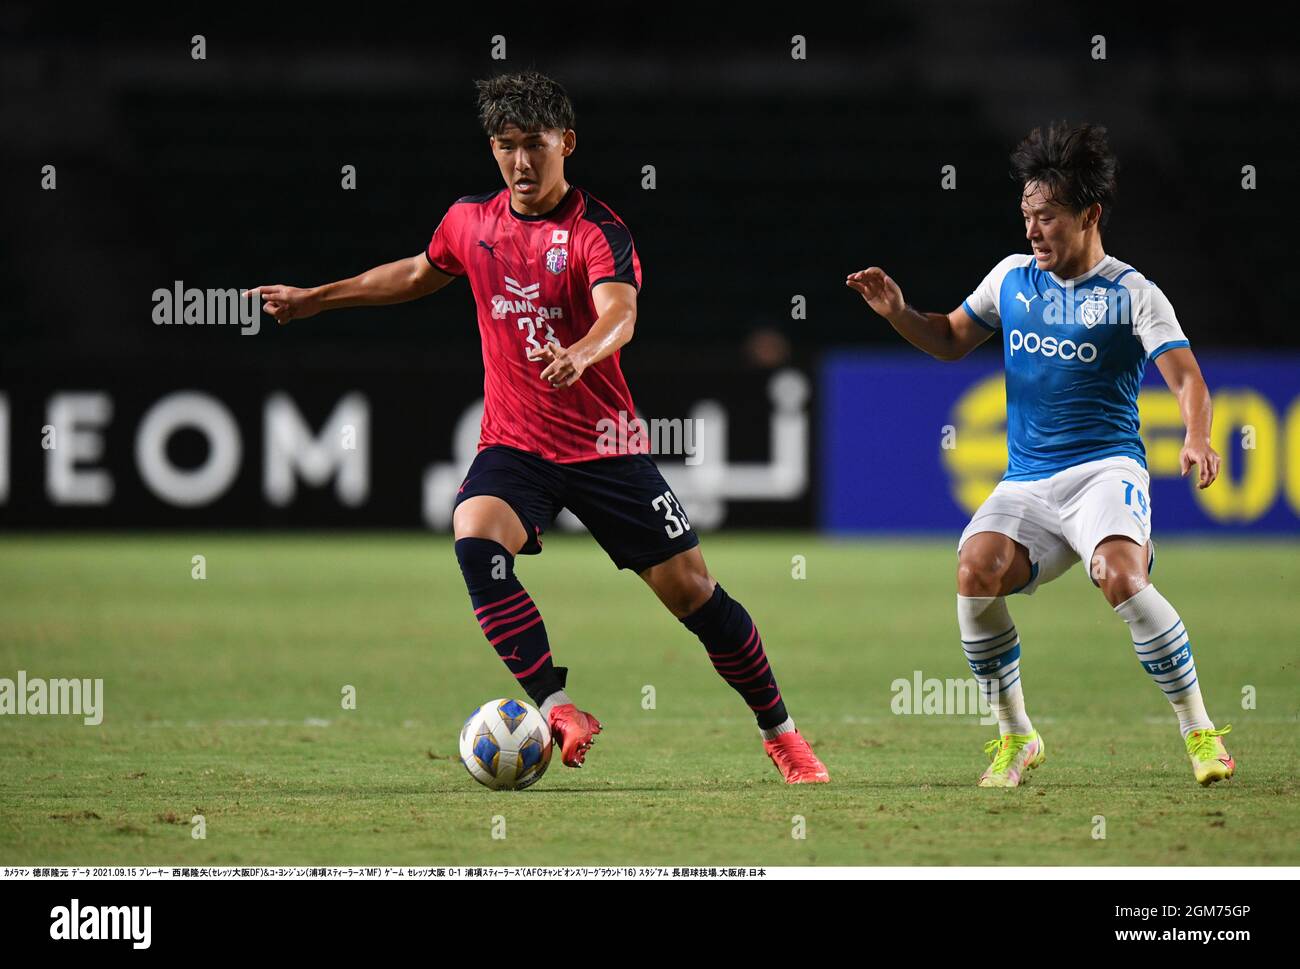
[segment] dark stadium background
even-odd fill
[[[103,865],[114,894],[68,884],[5,937],[49,936],[51,905],[121,903],[119,872],[163,865],[158,897],[193,899],[172,882],[307,869],[353,877],[375,865],[482,873],[638,866],[896,877],[901,866],[1005,866],[1007,878],[1057,865],[1053,886],[1094,867],[1085,904],[1035,891],[1078,941],[1140,926],[1117,908],[1184,902],[1145,879],[1195,864],[1197,906],[1252,904],[1248,866],[1300,865],[1297,633],[1300,610],[1300,341],[1292,307],[1300,69],[1294,31],[1258,6],[889,1],[829,6],[628,4],[22,6],[0,6],[0,681],[102,683],[101,717],[0,715],[0,868]],[[674,454],[656,460],[699,533],[709,570],[753,619],[794,718],[834,782],[795,790],[777,782],[746,711],[680,622],[563,517],[546,535],[546,553],[514,563],[577,704],[604,719],[600,744],[581,773],[557,764],[529,792],[490,792],[466,776],[458,744],[466,714],[496,696],[521,696],[477,624],[445,523],[475,446],[482,370],[473,302],[464,281],[410,305],[332,313],[243,336],[236,326],[154,325],[154,290],[319,284],[422,251],[450,202],[500,185],[475,113],[473,79],[531,67],[554,74],[576,101],[578,145],[566,174],[627,220],[645,269],[637,329],[621,360],[643,417],[699,420],[708,443],[697,466]],[[1197,787],[1166,699],[1135,662],[1126,628],[1078,566],[1045,591],[1009,603],[1024,645],[1026,695],[1052,753],[1024,792],[978,790],[992,725],[962,698],[977,696],[953,620],[957,536],[1005,470],[1005,403],[998,340],[951,364],[913,350],[842,283],[848,271],[883,265],[918,308],[951,311],[1007,253],[1028,251],[1007,155],[1030,128],[1056,119],[1106,124],[1123,168],[1104,247],[1167,292],[1213,392],[1222,477],[1202,493],[1179,477],[1179,409],[1151,365],[1140,397],[1159,588],[1185,619],[1208,709],[1239,766],[1230,783]],[[160,905],[155,947],[179,936]],[[1232,885],[1204,881],[1205,866],[1222,866]],[[357,189],[341,189],[342,166],[356,166]]]
[[[688,9],[567,5],[499,8],[475,18],[363,7],[287,12],[192,9],[153,19],[122,12],[71,15],[54,7],[5,7],[0,17],[4,232],[0,236],[0,388],[9,400],[8,483],[0,524],[14,527],[420,526],[420,473],[432,461],[450,460],[452,425],[481,385],[477,328],[466,284],[406,306],[336,312],[243,338],[234,327],[158,327],[150,319],[155,288],[317,284],[420,251],[451,201],[500,185],[475,116],[473,78],[534,66],[562,80],[577,105],[578,150],[566,174],[612,207],[631,227],[645,271],[636,338],[622,356],[637,403],[647,415],[683,416],[703,396],[728,407],[732,458],[768,458],[768,378],[784,366],[806,373],[816,414],[819,362],[843,347],[901,354],[904,343],[842,283],[845,273],[877,263],[889,269],[917,307],[946,311],[959,303],[1001,256],[1025,247],[1006,155],[1030,127],[1061,118],[1105,123],[1122,164],[1119,200],[1104,238],[1108,252],[1134,264],[1168,293],[1196,352],[1300,353],[1290,309],[1300,69],[1287,35],[1270,25],[1033,3],[873,3],[839,19],[807,10],[768,13],[751,6],[710,24]],[[330,487],[301,488],[293,505],[273,508],[261,495],[262,415],[267,396],[286,391],[314,427],[349,390],[363,391],[372,403],[371,492],[363,508],[343,508]],[[243,441],[243,467],[226,494],[203,508],[170,507],[142,487],[132,452],[140,418],[163,395],[186,388],[212,394],[234,413]],[[114,406],[98,465],[114,475],[113,500],[95,507],[51,502],[39,432],[54,392],[106,391]],[[817,524],[816,485],[790,499],[733,501],[725,523],[759,528]],[[208,447],[197,432],[180,431],[167,446],[177,467],[201,465]],[[41,167],[57,166],[57,190],[40,190]],[[340,189],[342,165],[356,165],[357,190]],[[957,190],[939,189],[943,165],[956,166]],[[792,35],[806,36],[807,60],[790,59]],[[491,59],[492,35],[507,37],[507,60]],[[192,35],[206,37],[207,60],[190,58]],[[642,165],[655,165],[657,188],[642,190]],[[1240,188],[1245,164],[1258,171],[1257,190]],[[1106,60],[1089,56],[1096,34],[1106,37]],[[791,319],[793,296],[806,297],[806,319]],[[818,433],[809,441],[809,468],[819,468]],[[997,340],[978,351],[995,362]]]

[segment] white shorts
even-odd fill
[[[1014,591],[1032,594],[1037,587],[1058,577],[1079,561],[1091,562],[1096,546],[1109,536],[1122,535],[1145,547],[1150,539],[1151,523],[1148,473],[1135,459],[1119,456],[1083,463],[1043,479],[1031,481],[1001,481],[975,513],[959,539],[958,552],[970,536],[985,531],[1003,534],[1027,548],[1031,563],[1031,579],[1027,585]]]

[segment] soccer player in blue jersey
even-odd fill
[[[1000,331],[1006,368],[1008,471],[962,533],[958,546],[957,613],[964,654],[999,720],[1000,737],[985,746],[991,763],[978,782],[981,787],[1014,787],[1045,759],[1045,744],[1026,713],[1021,680],[1021,642],[1005,601],[1010,593],[1032,593],[1082,559],[1107,601],[1128,627],[1139,662],[1174,707],[1196,779],[1202,786],[1231,777],[1236,767],[1220,739],[1231,728],[1216,729],[1203,704],[1189,635],[1177,612],[1149,580],[1154,561],[1148,476],[1139,428],[1137,394],[1147,362],[1154,361],[1178,403],[1187,434],[1180,455],[1183,476],[1196,466],[1198,488],[1208,488],[1219,474],[1220,457],[1210,445],[1211,397],[1169,300],[1152,281],[1103,250],[1102,232],[1114,200],[1117,163],[1101,126],[1060,124],[1032,131],[1011,155],[1014,176],[1022,186],[1021,209],[1032,252],[1003,258],[961,305],[949,313],[921,313],[905,302],[899,286],[878,266],[851,274],[845,282],[913,345],[940,360],[958,360]]]

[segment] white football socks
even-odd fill
[[[764,740],[772,740],[782,734],[796,731],[796,727],[792,718],[787,716],[786,720],[772,728],[764,729],[760,727],[760,732]]]
[[[1178,717],[1180,730],[1184,738],[1194,730],[1215,728],[1205,709],[1199,685],[1189,637],[1175,609],[1152,585],[1148,586],[1113,609],[1128,625],[1139,662],[1169,699]]]
[[[1020,643],[1017,631],[1007,609],[1005,597],[970,597],[957,595],[958,621],[963,650],[983,696],[988,698],[992,712],[998,717],[1000,734],[1028,735],[1034,730],[1026,713],[1020,676]]]
[[[571,704],[571,700],[563,690],[552,693],[540,706],[540,714],[549,721],[550,710],[556,706]]]

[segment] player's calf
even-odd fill
[[[514,574],[514,557],[500,543],[487,539],[470,537],[457,540],[455,550],[467,587],[476,618],[485,636],[515,678],[539,707],[555,694],[562,693],[564,682],[563,673],[554,666],[544,623],[537,606]]]
[[[957,595],[958,622],[963,652],[981,693],[998,719],[1001,733],[1005,735],[1029,735],[1034,729],[1026,712],[1021,679],[1021,641],[1003,596],[975,596]]]
[[[1154,586],[1148,584],[1133,596],[1115,606],[1115,611],[1129,627],[1135,653],[1140,664],[1171,704],[1177,717],[1197,781],[1204,785],[1232,776],[1236,766],[1219,739],[1229,728],[1217,731],[1206,710],[1201,692],[1189,633],[1179,614]]]
[[[680,621],[701,640],[716,671],[744,700],[754,714],[767,752],[787,783],[817,783],[829,781],[829,774],[795,726],[785,707],[756,625],[742,605],[728,595],[718,583],[704,604]]]
[[[754,713],[762,731],[775,730],[787,720],[788,716],[764,649],[762,639],[756,625],[741,604],[729,596],[721,585],[717,584],[706,602],[699,609],[679,620],[701,640],[716,671],[742,698]],[[773,732],[764,739],[777,736]]]
[[[701,641],[717,673],[738,693],[754,713],[764,744],[764,749],[787,783],[824,783],[830,775],[788,715],[756,625],[742,605],[731,597],[709,574],[699,549],[694,547],[640,573],[663,603]]]
[[[596,718],[577,709],[564,691],[567,669],[554,666],[544,623],[537,607],[514,573],[514,557],[498,542],[481,538],[462,538],[456,541],[456,551],[478,621],[486,637],[512,674],[540,709],[561,748],[562,761],[566,766],[580,767],[602,726]]]

